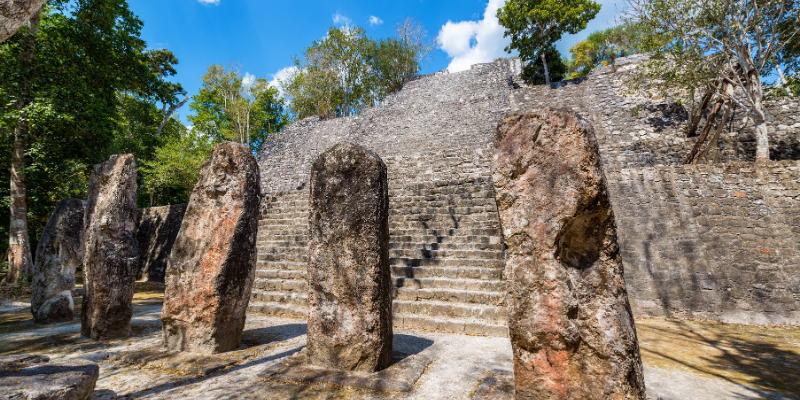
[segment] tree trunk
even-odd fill
[[[724,112],[722,119],[719,123],[714,135],[705,149],[693,160],[693,164],[697,164],[709,151],[716,143],[723,129],[730,117],[731,111],[731,106],[729,102],[727,102],[725,114]]]
[[[550,86],[550,80],[549,71],[545,54],[543,51],[540,56],[543,63],[545,79],[546,85]]]
[[[689,154],[684,161],[684,164],[693,164],[712,128],[722,106],[726,101],[723,99],[719,99],[713,107],[706,121],[706,124],[703,130]]]
[[[767,162],[770,160],[769,151],[769,144],[768,139],[767,124],[765,120],[757,121],[755,125],[756,131],[756,162],[759,163]]]
[[[10,176],[10,215],[9,252],[8,256],[9,266],[5,281],[12,284],[21,278],[29,279],[33,268],[27,225],[27,214],[25,172],[25,156],[29,131],[28,116],[25,108],[30,104],[32,73],[32,65],[41,15],[41,10],[30,19],[28,31],[21,50],[19,62],[20,78],[17,104],[17,108],[20,112],[16,124]]]
[[[702,117],[703,113],[706,111],[713,96],[713,91],[707,90],[698,108],[695,110],[686,133],[686,137],[693,137],[697,136],[696,132]]]

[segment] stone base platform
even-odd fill
[[[370,373],[332,370],[308,364],[307,359],[307,351],[304,349],[283,362],[269,368],[261,374],[266,380],[289,383],[312,384],[330,384],[338,386],[386,392],[409,392],[432,361],[430,357],[422,355],[407,356],[398,352],[393,353],[395,361],[390,367],[375,373]]]
[[[9,356],[0,356],[0,399],[33,399],[44,400],[49,399],[90,400],[99,376],[99,366],[92,362],[80,359],[62,359],[50,364],[50,357],[38,355],[13,355]]]

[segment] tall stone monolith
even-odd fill
[[[492,164],[497,203],[506,246],[507,303],[509,331],[513,349],[516,399],[558,400],[567,399],[645,399],[645,387],[636,331],[626,291],[613,214],[611,209],[595,136],[591,125],[571,110],[546,109],[538,111],[509,114],[499,123]]]
[[[31,310],[36,323],[45,324],[72,321],[74,314],[74,304],[72,292],[75,286],[75,271],[83,262],[84,245],[83,240],[83,229],[86,200],[65,199],[60,201],[51,215],[44,229],[37,245],[32,284]]]
[[[310,184],[310,229],[308,279],[309,284],[308,355],[310,363],[334,369],[375,372],[389,366],[392,360],[392,306],[389,258],[387,167],[375,153],[353,144],[342,142],[322,154],[313,162]]]
[[[136,163],[132,154],[110,156],[108,161],[95,166],[90,178],[84,221],[84,290],[81,335],[97,340],[126,337],[130,335],[130,321],[133,313],[132,302],[134,293],[135,275],[139,261],[139,251],[136,236],[136,180],[137,176]]]
[[[164,345],[170,349],[205,354],[219,353],[236,349],[240,343],[255,274],[256,260],[256,244],[260,190],[259,170],[255,159],[247,146],[230,141],[216,146],[200,172],[200,178],[193,190],[179,231],[167,263],[165,299],[161,315]]]

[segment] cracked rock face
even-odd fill
[[[75,284],[75,270],[83,261],[83,229],[86,200],[66,199],[60,201],[50,217],[37,245],[32,284],[31,310],[36,323],[47,324],[71,321],[74,313],[74,304],[72,294]]]
[[[320,155],[313,164],[311,173],[309,262],[308,269],[309,293],[308,347],[309,363],[334,369],[374,372],[388,367],[392,360],[392,314],[391,281],[388,248],[388,187],[386,166],[376,154],[350,143],[341,143]]]
[[[193,191],[179,231],[167,263],[165,299],[161,315],[164,343],[168,349],[205,354],[210,354],[234,350],[240,343],[255,274],[256,260],[256,242],[260,193],[259,169],[255,159],[247,146],[227,141],[214,147],[210,158],[202,167],[199,180]]]
[[[90,178],[84,222],[84,268],[85,273],[84,282],[85,294],[83,300],[81,334],[95,340],[101,340],[126,337],[130,335],[130,321],[133,313],[132,302],[134,293],[135,275],[139,262],[139,250],[136,238],[136,183],[137,171],[133,154],[111,156],[109,160],[95,167]]]
[[[19,28],[30,20],[47,2],[47,0],[0,0],[0,43],[14,35]]]
[[[646,399],[638,341],[625,287],[613,213],[610,206],[593,127],[570,110],[547,109],[538,111],[509,114],[499,123],[492,165],[498,208],[507,250],[506,259],[508,323],[514,358],[515,399]]]
[[[55,363],[50,363],[49,357],[43,356],[12,355],[0,357],[0,395],[3,399],[36,400],[90,400],[99,376],[99,366],[95,363],[80,359],[62,359]]]

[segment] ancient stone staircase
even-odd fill
[[[506,322],[503,247],[492,185],[488,177],[477,177],[447,181],[432,181],[403,185],[398,181],[390,182],[390,259],[394,285],[394,326],[401,328],[493,336],[507,336]],[[307,261],[308,197],[307,188],[280,195],[268,197],[264,200],[258,238],[258,269],[249,311],[305,319],[307,306],[306,265]]]

